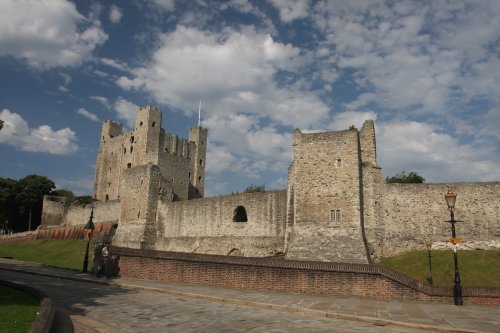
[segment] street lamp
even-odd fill
[[[93,216],[94,202],[97,201],[95,194],[94,196],[91,200],[91,213],[88,221],[84,227],[85,234],[86,234],[88,238],[85,255],[83,266],[82,273],[87,273],[89,254],[89,246],[92,234],[92,233],[95,228],[93,221]]]
[[[451,223],[452,237],[451,241],[453,245],[455,274],[454,275],[454,301],[455,305],[463,305],[462,293],[461,282],[458,267],[457,249],[457,245],[460,241],[460,239],[456,237],[455,227],[455,223],[459,221],[454,219],[454,212],[456,197],[457,196],[452,190],[450,185],[446,194],[445,195],[445,199],[449,209],[451,218],[449,221],[445,221]]]

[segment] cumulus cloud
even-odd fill
[[[494,155],[495,145],[476,145],[468,143],[462,143],[457,139],[430,124],[421,122],[406,122],[394,121],[386,123],[378,123],[377,128],[377,137],[378,159],[386,176],[392,176],[404,170],[408,171],[416,171],[426,178],[426,182],[478,181],[488,181],[500,179],[500,171],[498,167],[500,160]]]
[[[112,23],[120,23],[121,19],[123,15],[123,11],[118,7],[116,5],[112,5],[110,8],[109,14],[109,18]]]
[[[76,112],[86,118],[95,122],[100,122],[100,120],[96,114],[90,112],[84,108],[79,108]]]
[[[114,110],[116,113],[118,118],[125,121],[128,127],[133,128],[134,126],[137,113],[139,106],[131,102],[120,96],[117,99],[114,104]]]
[[[23,151],[47,153],[59,155],[69,155],[74,153],[79,149],[76,143],[76,135],[70,128],[66,128],[56,131],[47,125],[42,125],[37,128],[30,128],[27,123],[19,114],[3,109],[0,113],[0,117],[4,122],[4,127],[0,132],[0,143],[9,145]]]
[[[48,69],[54,67],[75,66],[90,58],[95,48],[101,45],[107,40],[108,36],[103,30],[98,20],[88,20],[77,11],[74,3],[64,0],[37,1],[19,0],[6,0],[0,2],[0,13],[7,13],[0,21],[0,56],[11,56],[25,61],[32,66],[39,69]]]

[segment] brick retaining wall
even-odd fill
[[[255,289],[274,291],[341,296],[348,296],[384,299],[411,300],[443,303],[453,303],[453,288],[429,286],[386,268],[369,265],[305,261],[294,261],[275,258],[254,258],[140,250],[127,248],[111,247],[112,254],[120,256],[119,267],[121,276],[126,277],[181,283],[208,285],[228,288]],[[464,304],[479,304],[500,306],[500,288],[471,288],[463,287]]]

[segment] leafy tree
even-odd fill
[[[423,183],[425,182],[425,178],[421,176],[416,172],[411,172],[407,175],[403,169],[403,171],[395,176],[391,177],[386,177],[386,182],[389,183]]]
[[[84,195],[86,196],[76,196],[74,202],[75,203],[77,203],[82,206],[85,206],[91,203],[92,201],[92,196],[88,195]]]
[[[40,223],[43,200],[43,196],[51,193],[55,186],[54,182],[45,176],[33,175],[29,175],[17,181],[15,200],[19,208],[19,210],[26,220],[26,215],[28,215],[28,230],[37,227]]]
[[[2,129],[4,125],[4,121],[0,119],[0,131]]]
[[[244,193],[264,192],[265,192],[265,185],[253,185],[253,184],[249,186],[244,190]]]
[[[57,189],[59,190],[55,190],[50,193],[51,195],[56,196],[65,197],[67,203],[73,203],[71,202],[75,201],[75,196],[73,192],[69,190],[65,189]]]
[[[0,231],[6,232],[8,230],[12,229],[12,224],[17,218],[17,211],[15,203],[15,197],[16,181],[12,179],[0,177]]]

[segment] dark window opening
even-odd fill
[[[131,136],[130,141],[132,143],[134,143],[134,136]]]
[[[191,179],[191,173],[189,171],[188,176],[188,178]]]
[[[201,166],[203,161],[202,160],[201,158],[199,161],[200,166]]]
[[[198,179],[198,181],[201,181],[201,176],[199,176]]]
[[[143,124],[142,120],[139,125],[142,126]]]
[[[109,200],[109,196],[110,195],[106,194],[105,199],[105,201],[108,201]]]
[[[152,123],[152,127],[155,127],[155,124],[157,123],[153,122]]]
[[[131,168],[131,163],[127,163],[127,168]]]
[[[337,167],[341,167],[342,162],[340,158],[338,159],[337,160]]]
[[[124,148],[123,153],[126,154],[126,148]]]
[[[133,146],[131,146],[130,149],[130,153],[134,152],[133,151]]]
[[[246,210],[244,206],[237,206],[235,210],[234,209],[233,222],[247,222],[248,220]]]

